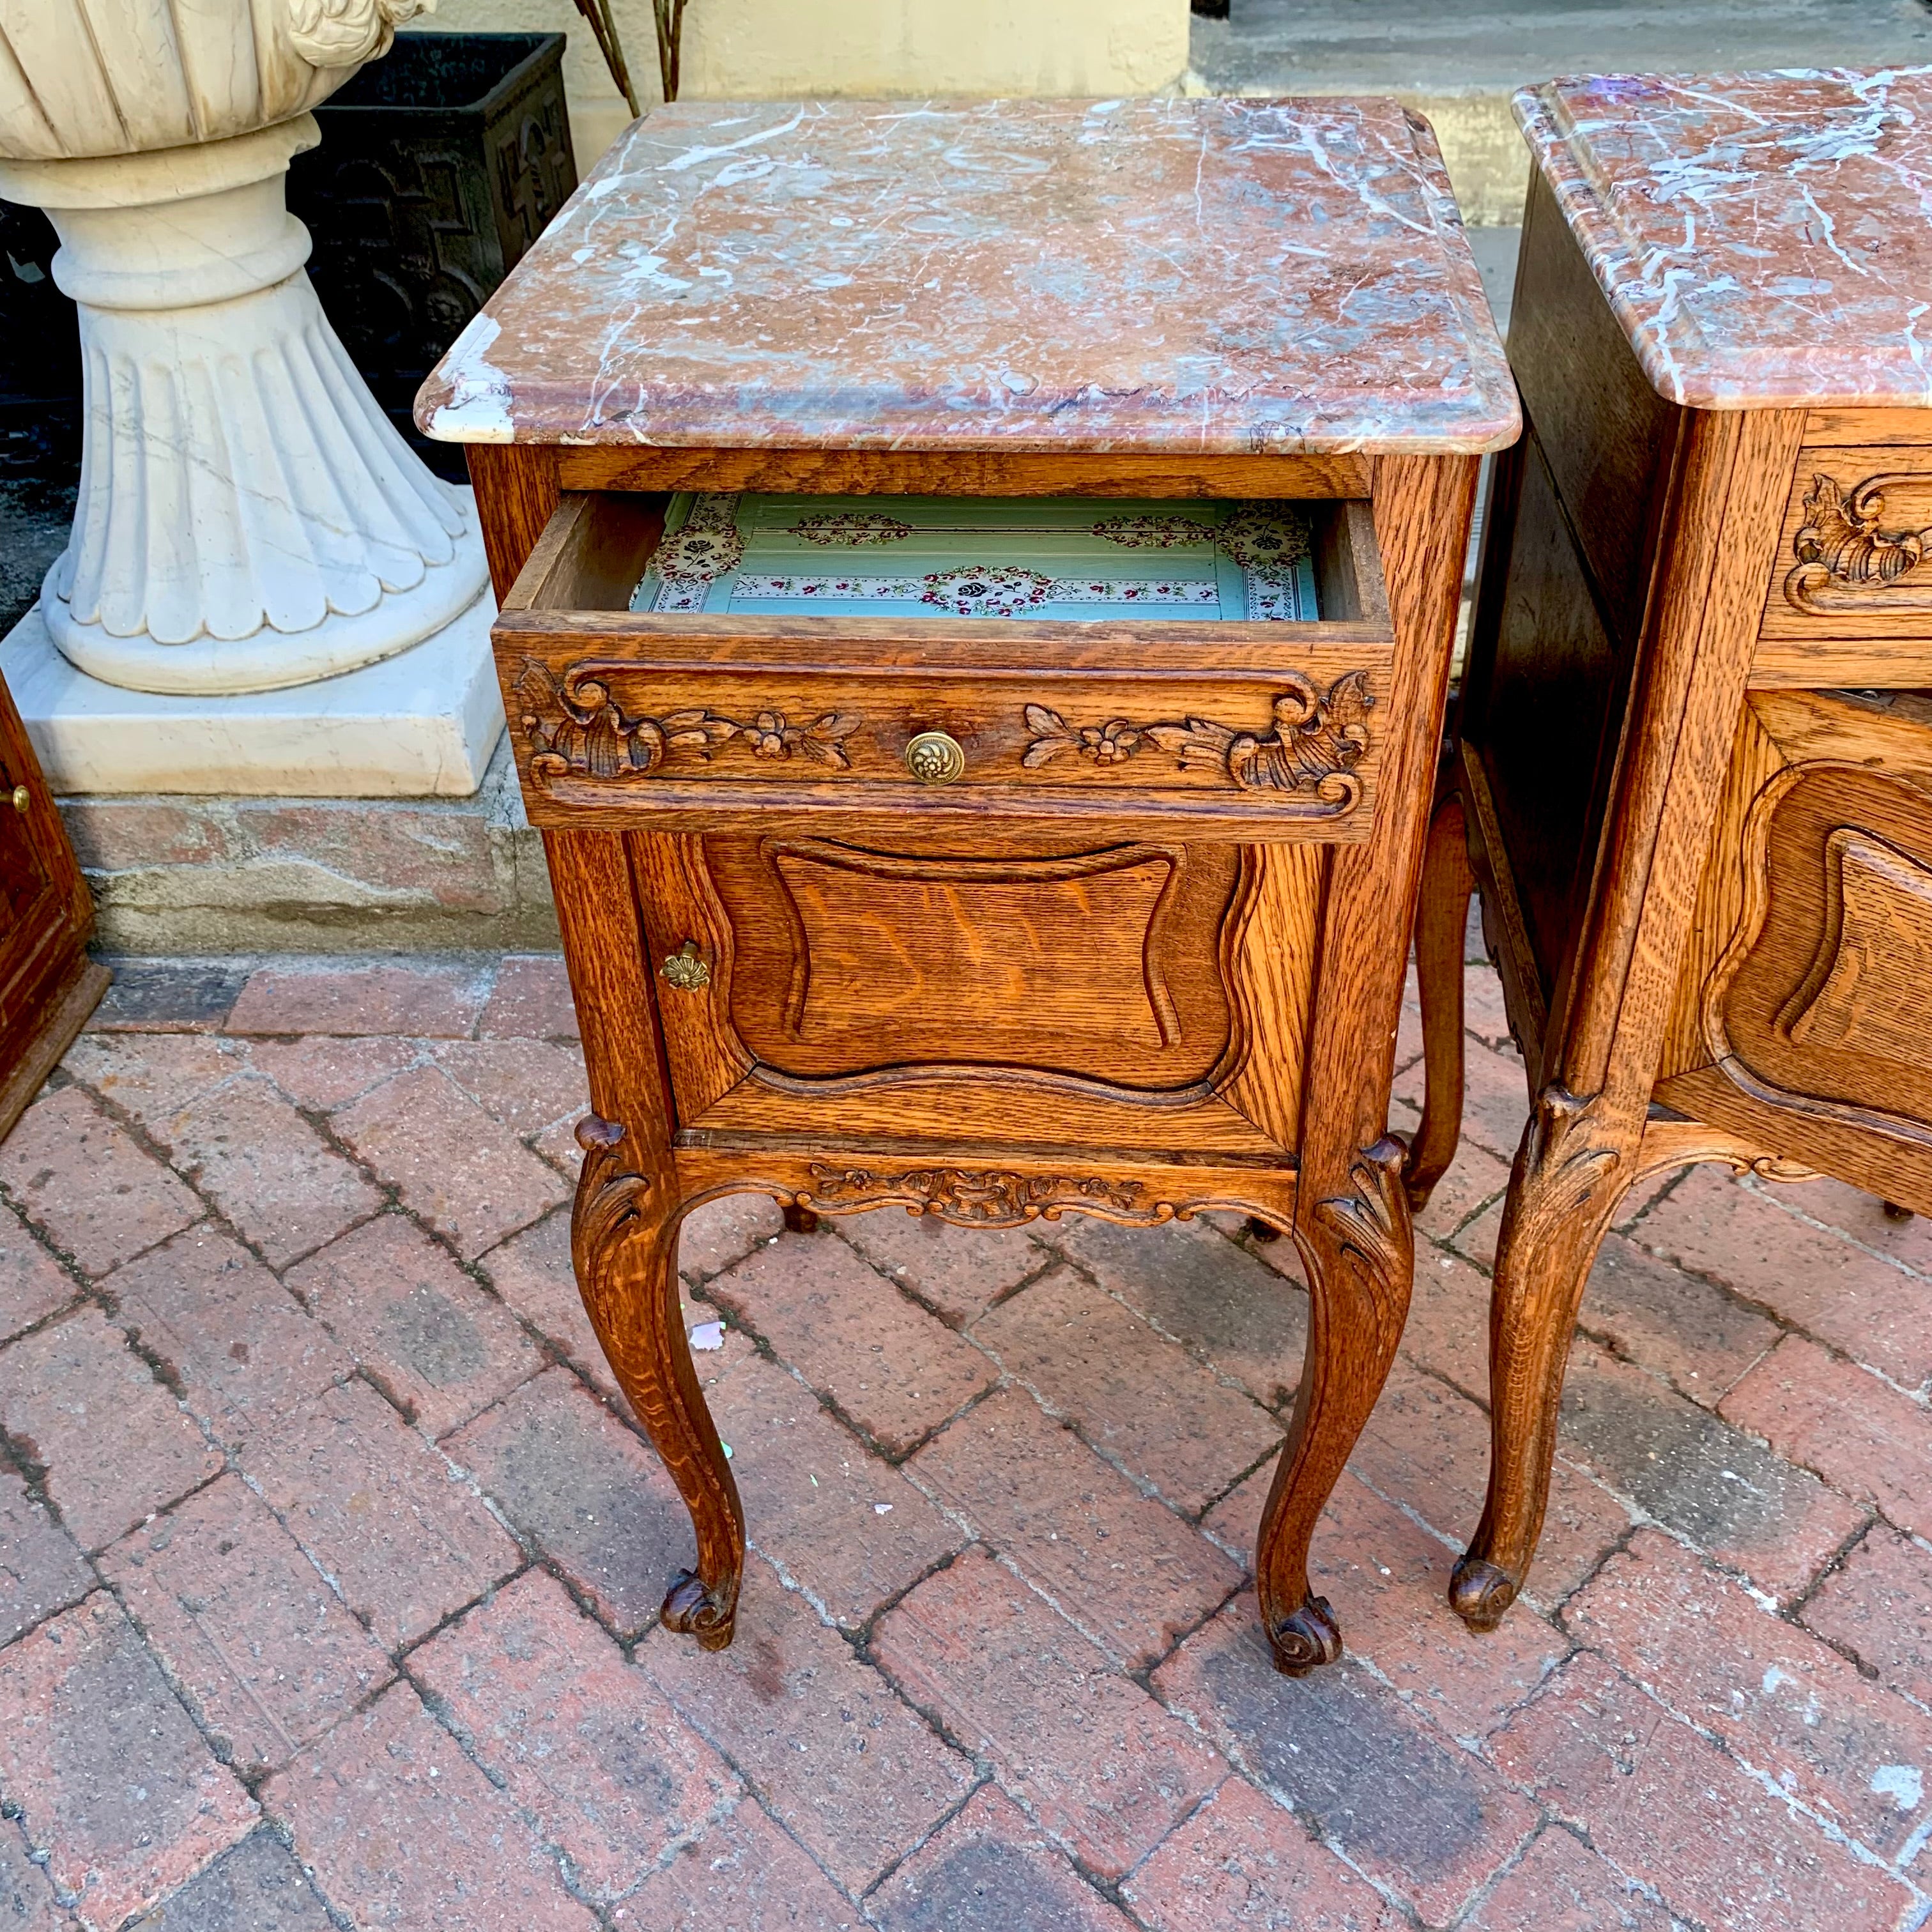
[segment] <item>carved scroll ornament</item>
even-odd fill
[[[1868,601],[1919,568],[1932,544],[1932,528],[1887,533],[1881,529],[1888,485],[1925,482],[1924,477],[1882,474],[1867,478],[1846,494],[1834,478],[1820,473],[1803,503],[1807,518],[1792,541],[1797,561],[1784,579],[1786,601],[1800,612],[1817,615]]]
[[[1241,791],[1274,793],[1312,800],[1328,815],[1350,810],[1360,801],[1364,786],[1355,770],[1370,746],[1367,716],[1375,704],[1366,670],[1348,671],[1321,696],[1310,679],[1297,672],[1283,675],[1287,688],[1274,700],[1274,730],[1264,737],[1240,732],[1211,720],[1196,718],[1138,724],[1120,718],[1089,726],[1070,726],[1060,715],[1040,704],[1024,707],[1025,722],[1034,736],[1022,759],[1027,770],[1037,769],[1069,751],[1103,766],[1125,763],[1150,744],[1173,756],[1183,770],[1214,766]]]
[[[1068,1209],[1082,1210],[1116,1220],[1151,1223],[1177,1218],[1174,1203],[1149,1201],[1141,1183],[1100,1178],[940,1168],[878,1172],[814,1162],[810,1168],[812,1188],[800,1197],[801,1205],[838,1210],[897,1204],[958,1224],[991,1228],[1017,1226],[1038,1218],[1055,1219]]]
[[[860,722],[852,716],[829,712],[805,724],[794,724],[782,712],[764,711],[743,721],[696,706],[656,716],[628,715],[616,702],[595,662],[572,667],[561,682],[536,658],[525,659],[515,688],[522,704],[519,720],[532,748],[529,766],[532,777],[632,780],[651,776],[678,753],[704,760],[736,740],[761,758],[783,760],[799,754],[839,770],[849,767],[842,745]]]

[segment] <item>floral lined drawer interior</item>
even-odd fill
[[[671,499],[664,539],[630,603],[638,612],[1034,618],[1076,621],[1142,615],[1174,621],[1313,621],[1319,614],[1307,517],[1295,503],[1136,502],[1090,499],[892,498],[683,493]]]
[[[1283,502],[592,493],[566,496],[505,602],[493,632],[512,732],[533,823],[634,824],[662,830],[759,830],[774,808],[852,836],[914,807],[926,823],[1030,820],[1036,829],[1103,822],[1120,835],[1350,842],[1367,836],[1394,645],[1370,506],[1356,500]]]

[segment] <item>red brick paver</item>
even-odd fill
[[[1566,1607],[1565,1623],[1665,1706],[1889,1862],[1904,1850],[1924,1819],[1925,1780],[1932,1772],[1932,1718],[1860,1676],[1857,1669],[1825,1643],[1762,1610],[1743,1590],[1666,1538],[1644,1531]]]
[[[1316,1840],[1304,1822],[1237,1777],[1225,1781],[1207,1804],[1170,1837],[1123,1886],[1123,1895],[1153,1932],[1273,1932],[1291,1927],[1297,1932],[1400,1932],[1402,1919],[1360,1876]]]
[[[1306,1336],[1306,1304],[1292,1242],[1283,1238],[1268,1250],[1274,1267],[1253,1258],[1201,1220],[1173,1228],[1135,1228],[1077,1216],[1066,1221],[1054,1238],[1061,1250],[1092,1274],[1103,1289],[1139,1313],[1151,1326],[1221,1373],[1240,1382],[1257,1400],[1276,1408],[1291,1402],[1299,1379]]]
[[[1486,1636],[1473,1635],[1448,1606],[1444,1588],[1444,1562],[1455,1552],[1351,1474],[1345,1474],[1317,1530],[1310,1566],[1317,1592],[1350,1607],[1347,1642],[1354,1654],[1368,1658],[1412,1706],[1432,1717],[1450,1736],[1464,1739],[1486,1736],[1532,1695],[1570,1648],[1566,1639],[1528,1604]]]
[[[1706,1276],[1910,1388],[1932,1380],[1932,1282],[1909,1274],[1801,1218],[1778,1192],[1739,1187],[1717,1169],[1694,1170],[1645,1216],[1636,1234],[1644,1246],[1678,1268]]]
[[[476,1030],[482,1038],[525,1040],[578,1037],[578,1025],[562,958],[555,955],[508,956],[500,962],[490,997]]]
[[[1574,1348],[1564,1400],[1563,1454],[1576,1458],[1612,1490],[1780,1598],[1797,1594],[1862,1523],[1856,1506],[1782,1458],[1764,1450],[1731,1422],[1739,1419],[1735,1398],[1794,1344],[1788,1340],[1725,1402],[1722,1421],[1634,1366],[1613,1360],[1586,1342]]]
[[[1467,1932],[1677,1932],[1669,1912],[1564,1829],[1553,1826],[1544,1832],[1467,1922]]]
[[[735,1932],[862,1932],[866,1923],[858,1910],[796,1844],[775,1826],[754,1804],[746,1803],[694,1843],[684,1846],[628,1900],[623,1924],[651,1928],[654,1932],[714,1932],[728,1926]]]
[[[1054,1932],[1134,1932],[1130,1920],[1082,1882],[1064,1857],[997,1787],[985,1786],[867,1900],[868,1916],[882,1932],[1010,1932],[1021,1926],[1052,1927]]]
[[[108,1932],[177,1886],[250,1828],[257,1808],[233,1776],[213,1758],[118,1606],[103,1592],[0,1652],[0,1786],[17,1810],[26,1837],[91,1932]]]
[[[15,1823],[0,1820],[0,1922],[12,1932],[70,1932],[74,1922],[58,1904],[51,1881],[30,1856],[26,1840]]]
[[[565,1888],[560,1869],[511,1802],[430,1718],[410,1688],[399,1684],[295,1761],[264,1787],[265,1808],[292,1828],[296,1850],[329,1898],[358,1924],[378,1925],[395,1932],[592,1932],[596,1920]]]
[[[383,1215],[335,1240],[288,1274],[289,1285],[406,1414],[432,1436],[445,1435],[542,1369],[545,1358],[508,1310],[484,1293],[441,1246],[403,1216]]]
[[[143,1917],[130,1932],[333,1932],[334,1923],[315,1889],[272,1828],[263,1827],[221,1857],[148,1916]]]
[[[1094,1640],[1128,1667],[1156,1663],[1184,1633],[1220,1606],[1243,1580],[1243,1568],[1090,1451],[1072,1431],[1048,1418],[1024,1390],[1009,1388],[961,1417],[911,1460],[908,1471],[977,1535],[1002,1552]]]
[[[560,960],[128,962],[98,1018],[0,1155],[0,1922],[22,1932],[1904,1932],[1926,1918],[1932,1739],[1931,1231],[1833,1181],[1781,1190],[1711,1172],[1660,1177],[1624,1202],[1585,1294],[1545,1532],[1524,1601],[1491,1637],[1470,1636],[1443,1598],[1486,1484],[1489,1267],[1525,1094],[1492,972],[1469,970],[1470,1130],[1418,1227],[1418,1282],[1401,1357],[1316,1535],[1311,1569],[1344,1626],[1345,1662],[1299,1682],[1273,1670],[1244,1574],[1300,1364],[1307,1303],[1292,1241],[1257,1244],[1235,1215],[1146,1230],[1083,1220],[966,1230],[887,1210],[789,1234],[766,1196],[726,1196],[688,1216],[680,1246],[688,1325],[726,1324],[694,1360],[738,1477],[752,1550],[735,1646],[716,1655],[656,1626],[668,1575],[693,1559],[688,1517],[603,1361],[570,1273],[568,1202],[584,1081]],[[1420,1030],[1404,1012],[1402,1090],[1418,1093]],[[28,1688],[60,1678],[58,1736]]]
[[[208,1730],[224,1740],[233,1762],[244,1768],[273,1768],[327,1730],[394,1675],[389,1662],[264,1503],[230,1474],[104,1552],[100,1567]]]
[[[116,1272],[110,1282],[120,1321],[177,1388],[188,1406],[220,1439],[232,1443],[275,1422],[352,1370],[354,1360],[251,1255],[220,1230],[205,1223],[188,1230]]]
[[[811,1390],[772,1364],[753,1355],[741,1360],[710,1388],[707,1399],[722,1436],[733,1446],[736,1479],[752,1499],[748,1526],[750,1538],[788,1581],[802,1588],[832,1620],[849,1630],[861,1628],[878,1609],[961,1547],[966,1538],[905,1476],[868,1452],[862,1442],[823,1408]]]
[[[1071,1420],[1086,1438],[1185,1511],[1202,1510],[1274,1446],[1280,1430],[1270,1416],[1136,1314],[1066,1268],[1041,1279],[981,1318],[974,1333],[1010,1373],[1036,1391],[1052,1410]]]
[[[1802,1620],[1808,1628],[1851,1654],[1884,1682],[1923,1706],[1932,1706],[1932,1550],[1882,1523],[1876,1523],[1837,1570],[1828,1575],[1802,1609]]]
[[[856,1892],[872,1885],[966,1795],[974,1781],[968,1761],[933,1732],[798,1595],[784,1592],[769,1565],[754,1556],[748,1562],[739,1614],[740,1635],[728,1652],[710,1655],[659,1626],[639,1649],[639,1660],[667,1690],[682,1714],[750,1778],[776,1817],[837,1880]]]
[[[1048,1265],[1052,1256],[1022,1229],[990,1229],[950,1226],[930,1216],[911,1216],[896,1208],[838,1217],[833,1226],[866,1258],[955,1326],[964,1326],[1024,1280]]]
[[[1903,1884],[1811,1827],[1742,1768],[1599,1659],[1582,1656],[1566,1666],[1550,1689],[1495,1741],[1498,1761],[1564,1817],[1587,1826],[1596,1849],[1627,1876],[1655,1888],[1670,1906],[1722,1932],[1874,1932],[1897,1925],[1910,1897]]]
[[[1183,1646],[1154,1676],[1156,1693],[1227,1750],[1243,1771],[1300,1814],[1324,1840],[1414,1905],[1430,1924],[1451,1922],[1466,1902],[1512,1855],[1538,1822],[1535,1810],[1480,1759],[1454,1743],[1400,1696],[1350,1664],[1300,1680],[1285,1697],[1251,1598],[1244,1595]]]
[[[970,1552],[908,1596],[884,1622],[877,1643],[881,1663],[920,1706],[935,1710],[961,1742],[990,1758],[1003,1784],[1026,1802],[1058,1840],[1094,1870],[1117,1880],[1136,1863],[1224,1776],[1227,1766],[1025,1584],[982,1553]]]
[[[1726,1418],[1766,1440],[1780,1455],[1817,1472],[1848,1497],[1876,1503],[1899,1526],[1923,1537],[1932,1531],[1932,1414],[1854,1364],[1835,1359],[1812,1342],[1789,1336],[1733,1390],[1722,1406]]]
[[[478,1255],[537,1219],[566,1196],[567,1190],[556,1174],[436,1068],[419,1066],[371,1090],[334,1117],[338,1132],[383,1180],[397,1189],[404,1204],[450,1239],[466,1259]]]
[[[413,1035],[461,1038],[470,1035],[489,996],[489,975],[470,963],[421,962],[365,966],[320,961],[284,967],[264,967],[250,975],[227,1018],[227,1030],[237,1034]]]
[[[300,1108],[328,1114],[345,1107],[376,1085],[415,1063],[421,1051],[416,1042],[389,1038],[343,1038],[317,1036],[289,1040],[259,1040],[249,1043],[250,1064],[264,1073]]]
[[[52,1613],[79,1600],[94,1587],[94,1579],[74,1542],[41,1502],[30,1495],[23,1481],[10,1471],[0,1468],[0,1646],[4,1646]]]
[[[71,1088],[44,1094],[30,1106],[0,1148],[0,1189],[55,1244],[90,1274],[100,1275],[197,1219],[205,1210],[184,1182],[142,1148],[80,1088]]]
[[[896,1289],[841,1240],[815,1236],[789,1238],[760,1248],[707,1283],[705,1293],[830,1394],[852,1422],[892,1454],[908,1451],[992,1382],[997,1372],[986,1357]]]
[[[198,1095],[188,1104],[150,1120],[148,1130],[170,1153],[176,1165],[273,1266],[283,1266],[376,1210],[383,1199],[379,1190],[265,1079],[237,1078]]]
[[[175,1399],[98,1310],[90,1306],[22,1337],[0,1352],[0,1429],[20,1454],[44,1470],[46,1492],[76,1539],[89,1550],[108,1543],[152,1511],[218,1474],[221,1460]]]
[[[269,1438],[244,1450],[242,1469],[318,1567],[337,1584],[349,1606],[389,1647],[420,1636],[519,1566],[519,1550],[480,1499],[374,1390],[358,1381],[326,1391]]]
[[[79,1285],[10,1214],[0,1215],[0,1344],[62,1307],[80,1292]]]
[[[525,1385],[445,1444],[448,1454],[472,1472],[517,1530],[586,1598],[620,1636],[634,1636],[654,1618],[672,1573],[694,1561],[694,1538],[680,1497],[650,1449],[565,1371],[556,1368]]]
[[[692,1840],[742,1794],[742,1784],[716,1752],[676,1717],[652,1678],[632,1663],[552,1578],[532,1570],[413,1652],[410,1672],[470,1744],[484,1767],[568,1857],[580,1886],[599,1900],[617,1900],[634,1888],[668,1851]]]

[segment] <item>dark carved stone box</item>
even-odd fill
[[[324,136],[320,148],[295,158],[288,176],[288,204],[314,238],[310,272],[330,320],[386,412],[433,468],[456,481],[466,477],[461,452],[420,437],[410,416],[415,393],[441,354],[518,262],[575,187],[577,178],[560,68],[566,38],[560,34],[450,34],[410,32],[398,35],[388,56],[365,68],[316,112]]]

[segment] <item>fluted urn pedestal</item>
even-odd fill
[[[44,207],[62,236],[54,279],[79,306],[87,405],[80,491],[70,542],[47,574],[39,608],[0,652],[54,783],[64,790],[466,791],[475,788],[499,728],[487,673],[488,570],[470,494],[433,476],[388,423],[331,329],[305,273],[310,238],[284,202],[287,161],[320,138],[309,107],[388,44],[394,22],[417,10],[416,0],[215,0],[194,8],[135,8],[143,24],[124,46],[65,30],[79,0],[0,1],[0,40],[28,85],[16,95],[0,57],[0,196]]]

